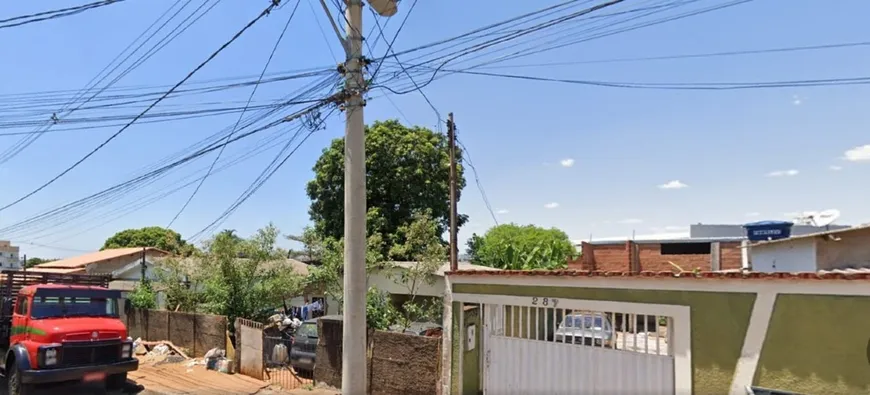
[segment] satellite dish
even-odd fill
[[[839,218],[841,214],[839,210],[831,209],[816,213],[814,213],[810,218],[811,222],[812,220],[813,225],[821,227],[830,225]]]
[[[810,225],[815,226],[814,218],[818,217],[820,213],[812,211],[807,211],[796,215],[794,218],[795,222],[802,225]]]

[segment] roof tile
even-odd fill
[[[462,270],[453,272],[448,272],[447,275],[454,276],[472,276],[476,275],[497,276],[545,276],[568,277],[626,277],[649,278],[685,278],[708,279],[743,279],[766,280],[779,279],[858,280],[870,280],[870,270],[865,271],[855,270],[787,273],[783,272],[770,273],[760,272],[739,272],[735,271],[723,272],[685,272],[681,273],[671,272],[657,272],[645,271],[637,273],[623,272],[564,270],[505,270],[499,271]]]

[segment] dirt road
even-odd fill
[[[204,395],[208,394],[245,395],[288,395],[288,393],[275,388],[268,383],[237,374],[230,375],[207,370],[202,366],[187,367],[184,363],[156,365],[149,363],[141,363],[138,371],[129,373],[127,387],[122,391],[109,393],[106,395],[125,395],[129,394],[146,395]],[[90,395],[101,394],[102,388],[89,387],[84,385],[61,384],[39,388],[34,395],[56,395],[59,391],[67,395]],[[4,378],[0,382],[0,395],[7,395],[7,385]],[[301,390],[310,395],[320,395],[318,392],[305,390]]]

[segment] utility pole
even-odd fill
[[[449,144],[449,152],[450,168],[449,173],[450,207],[450,229],[449,233],[450,255],[450,271],[458,271],[457,221],[457,189],[456,181],[457,177],[456,150],[456,143],[455,124],[453,118],[453,113],[448,113],[447,129]]]
[[[23,256],[22,270],[26,272],[27,268],[27,256],[25,253]]]
[[[141,272],[140,283],[145,281],[147,280],[146,275],[146,247],[143,247],[142,250],[141,255],[140,268]]]
[[[346,30],[348,35],[346,43],[347,53],[345,68],[345,91],[347,98],[345,106],[346,120],[345,142],[344,229],[345,240],[344,249],[343,330],[342,393],[348,395],[366,394],[367,390],[366,337],[366,246],[366,183],[364,119],[363,115],[365,80],[363,74],[362,33],[362,0],[347,0],[345,13],[347,24]]]
[[[346,60],[342,68],[345,76],[344,97],[344,108],[346,115],[345,145],[344,238],[344,258],[342,376],[342,393],[346,395],[366,394],[367,390],[367,361],[366,298],[367,294],[366,273],[366,181],[364,119],[364,95],[367,88],[364,75],[365,61],[363,56],[362,29],[363,21],[362,12],[363,0],[344,0],[347,38],[342,37],[325,0],[319,0],[331,23],[333,29],[346,54]],[[389,17],[397,13],[397,0],[369,0],[369,4],[376,13],[383,17]]]

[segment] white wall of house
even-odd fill
[[[751,263],[753,271],[762,272],[813,272],[817,271],[816,248],[816,243],[815,238],[804,238],[774,243],[753,245],[751,249]]]
[[[376,272],[369,275],[367,287],[376,287],[380,290],[393,294],[402,295],[410,295],[409,288],[410,287],[397,283],[401,281],[401,274],[402,268],[393,268]],[[417,295],[421,296],[442,297],[444,293],[445,282],[443,276],[433,275],[434,281],[430,284],[424,281],[417,286]]]

